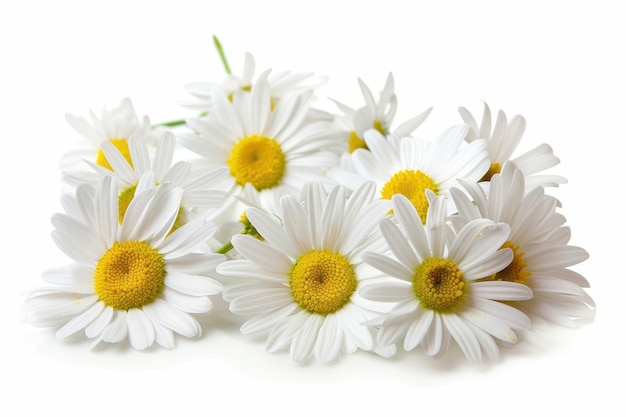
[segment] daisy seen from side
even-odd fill
[[[489,171],[480,179],[484,181],[489,181],[493,175],[499,173],[506,161],[511,160],[525,174],[527,190],[539,185],[546,187],[557,187],[568,182],[564,176],[540,173],[559,164],[560,160],[554,155],[552,147],[546,143],[541,144],[530,150],[517,156],[513,156],[519,145],[526,127],[526,121],[524,117],[516,115],[508,121],[505,113],[499,109],[493,131],[491,112],[488,104],[484,103],[483,115],[480,124],[465,107],[460,107],[459,112],[464,122],[468,124],[471,128],[466,138],[468,142],[481,138],[488,141],[488,152],[490,163]]]
[[[121,223],[127,208],[134,197],[141,178],[148,172],[152,172],[154,177],[154,183],[147,186],[155,186],[165,183],[171,183],[183,190],[181,206],[174,226],[174,230],[194,218],[205,214],[208,210],[222,207],[226,192],[220,189],[222,182],[228,174],[226,168],[218,168],[211,170],[205,170],[195,169],[190,161],[175,161],[176,136],[167,130],[157,141],[153,152],[150,152],[144,140],[139,135],[132,135],[128,141],[128,159],[114,144],[106,142],[102,144],[102,151],[113,170],[105,169],[97,163],[87,162],[93,171],[83,171],[64,175],[63,180],[68,184],[75,187],[83,183],[89,183],[95,186],[105,175],[115,176],[119,191],[119,219]]]
[[[365,104],[357,110],[335,100],[335,103],[343,114],[337,117],[337,122],[345,133],[347,144],[347,151],[351,153],[360,148],[368,148],[364,138],[365,130],[374,129],[384,135],[393,134],[400,137],[409,136],[425,121],[433,107],[427,109],[420,114],[392,128],[398,105],[393,75],[390,73],[377,101],[368,86],[359,78],[357,79]]]
[[[55,214],[51,220],[55,228],[51,235],[57,246],[74,262],[65,266],[44,271],[42,278],[52,286],[33,291],[22,307],[33,326],[58,328],[56,334],[58,338],[64,338],[81,331],[96,344],[101,342],[116,343],[128,340],[133,348],[141,350],[156,344],[173,349],[175,342],[174,333],[191,338],[199,338],[202,332],[201,326],[193,314],[210,312],[212,305],[208,296],[221,293],[222,285],[210,276],[224,259],[222,255],[196,252],[197,245],[209,238],[215,232],[215,226],[200,219],[190,222],[168,235],[176,218],[183,191],[169,183],[138,193],[129,206],[121,225],[118,220],[118,193],[114,178],[106,175],[95,188],[85,183],[76,189],[76,202],[82,215],[75,217],[62,213]]]
[[[506,282],[478,282],[487,270],[494,274],[510,264],[513,254],[509,248],[499,249],[509,234],[509,225],[482,219],[471,222],[456,235],[446,223],[446,204],[443,196],[436,196],[430,191],[426,191],[430,202],[427,221],[423,224],[413,204],[403,195],[394,195],[392,200],[395,222],[388,218],[381,221],[380,228],[391,251],[390,256],[382,253],[368,252],[363,255],[364,261],[387,275],[385,279],[366,282],[359,293],[368,300],[395,303],[391,311],[374,321],[380,328],[377,339],[384,344],[402,342],[406,352],[420,346],[427,355],[437,357],[444,355],[453,339],[471,363],[499,359],[499,349],[495,339],[508,343],[517,343],[516,330],[526,329],[531,324],[527,316],[500,301],[529,299],[532,295],[531,289],[521,284]]]
[[[451,217],[457,228],[474,219],[488,219],[510,225],[511,234],[503,246],[513,249],[514,256],[510,265],[496,274],[485,274],[483,280],[493,282],[514,282],[526,285],[533,290],[533,299],[511,302],[518,309],[525,312],[534,322],[546,320],[567,327],[573,327],[578,323],[587,323],[595,317],[595,303],[585,289],[590,287],[588,280],[570,268],[586,260],[590,255],[582,248],[568,244],[571,234],[570,228],[564,225],[566,218],[556,210],[560,203],[553,197],[546,195],[543,187],[537,186],[526,192],[525,174],[511,161],[504,163],[502,173],[492,176],[489,194],[474,182],[460,181],[465,193],[460,189],[453,189],[451,194],[459,211],[458,215]]]
[[[99,116],[91,109],[89,113],[89,119],[68,113],[66,115],[66,121],[81,136],[81,141],[72,150],[67,152],[62,156],[60,164],[62,173],[84,170],[84,160],[94,162],[107,169],[112,169],[102,150],[102,143],[111,143],[123,154],[127,161],[131,161],[128,144],[128,139],[135,134],[140,135],[146,143],[153,145],[162,132],[160,128],[153,129],[148,116],[139,117],[134,108],[132,101],[128,98],[124,98],[117,107],[109,108],[104,108]]]
[[[374,200],[375,186],[370,182],[346,197],[348,190],[338,185],[328,192],[319,182],[306,186],[301,201],[289,194],[281,198],[281,219],[254,208],[248,209],[248,218],[263,237],[263,241],[247,235],[234,235],[232,243],[244,259],[224,262],[218,268],[219,273],[235,282],[222,293],[234,314],[253,317],[241,327],[242,333],[267,332],[266,350],[272,353],[289,345],[291,359],[297,362],[304,362],[312,356],[323,362],[334,360],[341,352],[348,354],[360,349],[388,356],[396,352],[393,346],[382,346],[375,343],[374,330],[362,324],[376,314],[377,304],[365,302],[357,293],[362,281],[376,276],[378,272],[363,263],[361,255],[365,250],[382,250],[384,244],[377,227],[378,222],[384,217],[389,209],[388,201]]]

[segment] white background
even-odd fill
[[[624,119],[626,115],[623,14],[610,2],[500,2],[312,1],[308,2],[179,0],[175,2],[87,1],[24,2],[0,5],[0,67],[2,203],[2,261],[0,313],[2,335],[0,409],[1,415],[129,415],[168,414],[176,416],[262,414],[267,410],[275,415],[460,415],[580,415],[621,409],[625,366],[623,351],[625,285],[622,224]],[[201,340],[190,341],[179,338],[176,350],[154,349],[143,353],[115,346],[92,350],[78,338],[63,342],[20,321],[19,309],[26,291],[42,284],[41,271],[67,262],[50,238],[50,216],[60,210],[58,160],[79,138],[63,119],[66,112],[83,115],[130,96],[139,114],[148,114],[154,122],[190,115],[176,103],[188,97],[183,84],[192,81],[221,81],[225,74],[210,40],[213,33],[221,38],[234,72],[241,71],[245,50],[255,54],[258,72],[270,68],[327,75],[331,80],[320,93],[354,106],[361,104],[356,78],[360,77],[375,91],[381,90],[388,72],[394,72],[399,103],[398,122],[434,105],[433,113],[418,133],[429,138],[461,120],[456,108],[463,105],[480,116],[483,100],[511,116],[521,113],[528,121],[520,152],[547,141],[563,162],[551,172],[566,176],[570,182],[555,191],[572,231],[571,244],[585,247],[591,259],[573,268],[587,277],[598,306],[595,323],[573,331],[551,328],[535,341],[504,350],[501,364],[473,367],[457,356],[437,362],[414,350],[387,361],[365,353],[342,357],[337,363],[299,366],[291,362],[287,352],[265,354],[262,340],[239,335],[237,319],[216,314],[203,321],[205,333]]]

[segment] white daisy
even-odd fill
[[[364,261],[390,276],[386,279],[363,284],[360,294],[366,299],[397,303],[387,315],[377,321],[380,326],[378,337],[380,344],[395,343],[403,339],[404,350],[410,351],[420,345],[429,356],[442,356],[446,351],[452,337],[471,362],[479,362],[484,358],[492,360],[499,357],[499,350],[494,338],[510,343],[517,342],[516,330],[529,328],[530,321],[523,313],[498,301],[530,299],[532,292],[525,285],[507,282],[478,282],[485,274],[496,273],[508,265],[513,257],[511,249],[499,249],[507,238],[510,229],[508,225],[481,219],[469,223],[455,235],[445,222],[445,199],[427,190],[430,205],[427,222],[423,225],[413,204],[403,195],[392,196],[393,209],[400,226],[388,218],[382,221],[380,227],[394,257],[372,252],[363,254]]]
[[[375,352],[387,356],[395,353],[393,347],[375,346],[373,330],[361,324],[374,315],[373,304],[364,303],[356,291],[364,280],[376,276],[376,272],[362,262],[361,255],[365,250],[383,250],[384,244],[377,226],[390,207],[387,201],[374,201],[375,186],[370,182],[346,198],[346,189],[336,185],[328,194],[320,183],[312,183],[304,189],[302,202],[288,194],[281,199],[281,220],[255,208],[248,209],[248,218],[263,237],[264,241],[245,235],[234,235],[232,243],[244,259],[225,262],[218,267],[218,273],[244,282],[225,289],[223,298],[230,302],[230,310],[237,315],[254,316],[240,328],[243,334],[261,331],[269,331],[266,348],[270,353],[289,345],[291,357],[294,361],[303,362],[313,355],[320,361],[330,361],[337,357],[340,351],[351,353],[358,349]]]
[[[285,95],[272,109],[269,84],[261,78],[252,88],[251,92],[239,96],[231,102],[223,92],[218,91],[215,96],[214,109],[207,119],[192,118],[187,121],[188,125],[196,133],[180,133],[179,138],[182,145],[200,156],[207,169],[226,168],[231,172],[223,185],[228,197],[222,213],[218,213],[215,218],[218,223],[238,219],[241,214],[241,208],[235,206],[237,196],[241,195],[244,186],[249,183],[261,194],[297,194],[305,183],[325,177],[325,171],[336,163],[337,155],[331,152],[320,150],[336,141],[335,131],[329,121],[305,121],[312,98],[311,92]]]
[[[366,84],[359,77],[358,82],[365,104],[364,106],[358,109],[354,109],[342,103],[335,101],[343,115],[337,118],[337,121],[345,133],[347,144],[347,149],[350,153],[357,149],[366,147],[364,133],[369,129],[375,129],[384,135],[393,134],[400,137],[409,136],[420,126],[431,112],[432,107],[418,115],[392,128],[398,105],[393,76],[390,72],[378,100],[376,100],[373,94]]]
[[[376,182],[380,198],[389,199],[396,194],[403,194],[411,201],[418,211],[424,223],[428,206],[425,190],[429,189],[439,195],[447,196],[451,187],[457,184],[457,178],[479,179],[487,171],[489,164],[486,149],[486,140],[477,140],[468,144],[463,141],[470,127],[464,125],[459,125],[447,129],[432,143],[424,139],[407,137],[402,138],[391,135],[386,138],[374,129],[366,131],[365,140],[368,149],[358,149],[350,155],[354,172],[344,169],[335,169],[329,175],[338,182],[352,189],[368,179]]]
[[[72,150],[63,155],[61,161],[61,171],[66,172],[85,169],[83,160],[92,161],[108,169],[111,167],[102,151],[102,143],[109,142],[119,149],[126,159],[130,162],[130,155],[127,140],[134,134],[140,135],[148,144],[153,144],[160,133],[160,129],[153,130],[148,116],[138,117],[130,99],[124,98],[118,107],[103,109],[99,117],[90,109],[90,119],[66,113],[66,119],[72,128],[81,135],[81,142]]]
[[[476,120],[466,108],[460,107],[459,112],[464,122],[470,125],[471,129],[465,139],[470,142],[478,138],[486,139],[489,143],[488,148],[490,163],[490,169],[481,180],[488,182],[493,175],[500,172],[505,162],[509,160],[514,162],[526,177],[527,190],[537,185],[548,186],[558,186],[567,182],[567,178],[557,175],[537,174],[559,164],[560,160],[553,154],[553,150],[548,144],[544,143],[520,155],[512,158],[520,142],[526,127],[526,121],[521,115],[515,115],[508,123],[505,113],[500,109],[492,132],[491,127],[491,113],[488,105],[485,103],[480,127]]]
[[[504,164],[501,174],[496,174],[491,178],[490,191],[488,195],[475,183],[468,181],[460,181],[463,187],[471,198],[459,189],[452,189],[452,195],[460,214],[452,219],[458,227],[469,221],[483,218],[509,224],[512,232],[503,246],[513,249],[514,255],[511,265],[494,275],[484,274],[483,278],[489,281],[515,282],[524,284],[531,288],[535,296],[530,300],[511,303],[517,308],[523,311],[536,321],[539,317],[571,328],[578,322],[587,322],[595,316],[595,303],[585,290],[590,285],[586,279],[568,268],[588,259],[588,253],[582,248],[568,245],[571,232],[569,227],[563,226],[565,219],[561,214],[556,212],[558,201],[553,197],[545,195],[543,187],[538,186],[525,193],[525,174],[510,161]]]
[[[146,172],[150,171],[154,173],[155,181],[151,186],[164,183],[172,183],[183,190],[182,204],[174,228],[178,228],[186,222],[194,218],[193,211],[222,207],[226,192],[218,189],[220,182],[229,174],[225,168],[219,168],[212,170],[192,170],[192,163],[185,161],[178,161],[173,164],[176,147],[176,137],[170,132],[164,132],[157,142],[155,150],[152,157],[144,140],[139,135],[132,135],[128,140],[128,160],[120,150],[110,142],[102,143],[102,152],[112,167],[112,171],[92,162],[86,162],[92,168],[92,172],[81,172],[66,174],[63,178],[66,183],[75,187],[83,183],[89,183],[95,186],[103,176],[111,175],[115,177],[119,190],[119,212],[120,224],[128,206],[133,198],[140,180]]]
[[[25,302],[24,308],[33,325],[47,327],[60,327],[56,333],[60,339],[83,330],[86,336],[100,342],[118,343],[127,339],[135,349],[145,349],[156,343],[167,348],[175,347],[174,332],[190,338],[200,337],[202,330],[200,324],[190,313],[204,313],[211,310],[212,304],[207,296],[220,293],[223,285],[209,276],[223,259],[222,255],[207,253],[194,253],[197,245],[210,237],[216,228],[200,219],[187,224],[168,235],[177,215],[183,191],[169,183],[138,193],[128,207],[123,223],[119,225],[117,186],[113,177],[105,176],[96,189],[86,183],[78,187],[76,193],[81,215],[77,218],[64,214],[57,214],[51,219],[55,228],[51,235],[58,247],[74,261],[70,265],[45,271],[42,278],[55,287],[35,291]]]
[[[246,52],[243,69],[240,76],[229,74],[221,83],[207,82],[192,82],[185,85],[186,89],[195,99],[179,102],[186,108],[208,114],[212,111],[214,90],[219,89],[228,97],[232,99],[237,92],[250,92],[256,82],[254,78],[255,68],[255,60],[252,54]],[[311,73],[294,73],[290,71],[284,71],[266,70],[265,72],[269,86],[272,103],[276,103],[285,95],[296,92],[301,93],[319,87],[328,80],[324,77],[318,77]]]

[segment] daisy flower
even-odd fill
[[[64,154],[61,160],[61,171],[66,172],[83,168],[83,160],[92,161],[107,169],[112,169],[102,150],[102,144],[108,142],[117,147],[127,160],[130,161],[129,149],[127,140],[134,134],[139,134],[148,144],[153,144],[160,131],[152,129],[148,116],[138,117],[130,99],[124,98],[118,107],[103,109],[99,117],[90,109],[90,119],[66,113],[66,119],[68,123],[75,131],[81,135],[82,141],[75,149]]]
[[[478,363],[484,358],[491,360],[499,358],[499,350],[494,338],[509,343],[517,342],[516,330],[527,329],[530,324],[529,318],[517,310],[498,301],[525,300],[532,296],[531,290],[522,284],[495,281],[479,282],[486,274],[496,273],[506,267],[514,256],[509,248],[499,249],[507,239],[510,229],[508,225],[481,219],[470,222],[455,235],[445,222],[445,199],[427,190],[430,205],[426,225],[423,224],[413,204],[403,195],[393,195],[392,204],[397,224],[388,218],[381,222],[380,227],[394,257],[372,252],[363,254],[363,261],[388,275],[388,279],[366,282],[359,292],[366,299],[396,303],[391,311],[376,321],[380,328],[378,342],[385,344],[403,341],[404,350],[410,351],[421,345],[426,355],[439,357],[445,354],[453,338],[470,362]]]
[[[411,135],[424,121],[431,112],[432,107],[420,114],[408,120],[391,130],[397,109],[397,100],[393,75],[390,73],[377,101],[374,95],[365,83],[358,77],[358,82],[365,104],[365,105],[357,110],[336,101],[334,101],[343,114],[337,120],[345,134],[347,138],[348,150],[351,154],[356,149],[367,147],[364,139],[364,133],[369,129],[375,129],[384,135],[393,134],[401,137]]]
[[[391,135],[386,138],[373,128],[365,132],[365,140],[368,149],[358,149],[351,154],[352,172],[345,168],[335,169],[328,175],[352,190],[365,180],[376,181],[380,199],[390,199],[393,195],[401,194],[408,198],[418,211],[421,219],[425,222],[428,205],[425,190],[429,189],[436,194],[447,196],[451,187],[457,184],[457,178],[467,178],[477,180],[487,171],[489,164],[486,148],[486,141],[478,139],[468,144],[463,141],[470,127],[463,124],[446,129],[433,143],[420,138],[405,137],[401,138]]]
[[[183,107],[209,114],[213,107],[213,92],[217,87],[231,100],[237,92],[250,92],[256,82],[254,78],[256,64],[252,54],[246,52],[241,76],[230,74],[220,83],[206,82],[193,82],[186,84],[185,89],[195,98],[180,103]],[[300,93],[319,87],[328,80],[324,77],[318,77],[311,73],[294,73],[290,71],[279,71],[267,70],[263,74],[267,76],[272,103],[278,102],[283,96],[293,92]]]
[[[205,313],[213,308],[208,296],[221,293],[222,285],[209,276],[223,259],[223,255],[194,252],[197,245],[210,237],[216,228],[200,219],[189,223],[168,235],[180,206],[182,190],[169,183],[147,189],[136,196],[130,203],[121,226],[118,220],[118,205],[117,186],[113,177],[105,176],[95,189],[86,183],[77,188],[76,195],[81,214],[78,218],[65,214],[55,214],[51,220],[55,228],[51,235],[58,247],[74,261],[70,265],[45,271],[42,278],[55,287],[34,291],[23,305],[28,317],[35,326],[60,327],[55,334],[61,339],[83,330],[86,337],[95,339],[96,344],[100,342],[118,343],[128,339],[134,349],[145,349],[156,343],[166,348],[174,348],[174,333],[191,338],[201,337],[202,327],[190,313]]]
[[[244,259],[223,262],[217,270],[220,274],[243,282],[226,288],[223,295],[234,314],[253,317],[240,328],[243,334],[268,330],[266,349],[273,352],[289,345],[291,358],[295,361],[302,362],[313,356],[320,361],[332,361],[341,352],[352,353],[358,349],[372,351],[387,356],[395,352],[393,347],[375,346],[373,330],[361,324],[374,316],[376,305],[365,303],[357,293],[362,281],[376,276],[376,272],[362,262],[361,254],[366,250],[383,250],[384,244],[377,227],[378,222],[385,216],[390,207],[387,201],[374,201],[375,186],[370,182],[346,197],[347,189],[337,185],[328,192],[317,181],[304,188],[302,202],[288,194],[281,199],[281,220],[253,207],[247,210],[249,220],[264,239],[263,241],[247,235],[234,235],[232,243]]]
[[[132,135],[128,141],[128,161],[125,155],[113,144],[108,142],[102,143],[102,151],[107,160],[110,161],[111,170],[102,167],[96,163],[87,162],[94,172],[79,172],[64,175],[63,179],[66,183],[75,187],[83,183],[89,183],[95,186],[103,176],[111,175],[115,177],[119,192],[119,219],[121,223],[127,208],[134,197],[140,180],[146,172],[150,171],[154,173],[155,180],[154,185],[170,182],[183,190],[182,203],[174,228],[177,228],[194,217],[194,211],[221,207],[226,193],[218,188],[220,183],[228,174],[225,168],[198,172],[192,169],[192,163],[185,161],[178,161],[173,164],[176,147],[176,137],[170,132],[165,132],[158,140],[152,157],[145,142],[139,135]]]
[[[545,195],[544,187],[538,186],[525,193],[525,174],[510,161],[504,164],[502,172],[492,176],[489,195],[475,183],[468,181],[460,181],[467,194],[459,189],[452,189],[452,196],[460,213],[452,219],[457,227],[476,219],[488,219],[510,225],[512,232],[503,246],[511,249],[514,254],[512,262],[503,270],[495,274],[483,274],[486,282],[514,282],[524,284],[531,288],[534,295],[532,299],[510,304],[523,311],[536,321],[540,318],[572,328],[577,322],[586,322],[593,319],[595,303],[585,290],[590,285],[586,279],[568,268],[588,259],[588,253],[582,248],[568,245],[571,232],[569,227],[563,226],[565,218],[555,210],[559,202],[553,197]]]
[[[241,207],[237,207],[236,197],[240,195],[246,183],[252,185],[256,191],[271,200],[273,193],[297,195],[306,182],[324,178],[326,170],[336,163],[337,155],[331,152],[320,150],[336,141],[335,132],[328,121],[309,121],[305,120],[312,98],[311,92],[286,95],[272,107],[269,84],[261,78],[252,88],[251,92],[237,96],[232,103],[222,91],[216,91],[214,109],[207,119],[194,118],[188,119],[187,124],[195,133],[180,133],[178,137],[182,145],[200,156],[206,169],[227,168],[230,174],[223,184],[228,197],[222,212],[216,214],[215,220],[219,225],[225,221],[238,219],[241,214]]]
[[[492,132],[491,127],[491,112],[488,105],[484,102],[484,109],[480,125],[466,108],[460,107],[459,112],[464,122],[471,126],[466,139],[469,143],[479,138],[488,140],[488,150],[490,165],[488,172],[483,176],[482,181],[489,181],[493,175],[500,172],[505,162],[509,160],[513,161],[526,177],[527,190],[537,185],[548,186],[558,186],[567,182],[566,178],[557,175],[537,174],[557,165],[561,162],[553,153],[552,147],[544,143],[514,158],[512,157],[521,141],[526,125],[525,119],[519,115],[515,115],[509,122],[503,111],[499,111]]]

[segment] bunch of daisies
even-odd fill
[[[419,348],[428,356],[443,358],[451,345],[458,347],[470,362],[497,360],[502,344],[516,344],[539,322],[571,327],[593,320],[595,309],[585,278],[569,268],[588,258],[586,250],[568,244],[571,234],[559,202],[545,191],[566,182],[564,177],[543,173],[560,162],[547,143],[514,157],[525,128],[524,118],[499,111],[492,128],[491,110],[485,103],[480,123],[466,108],[459,108],[461,120],[429,140],[414,135],[431,111],[430,107],[401,123],[394,121],[398,105],[391,73],[378,96],[359,78],[363,102],[356,108],[335,101],[337,112],[316,108],[316,91],[327,79],[310,74],[268,70],[256,75],[254,58],[247,53],[241,76],[232,75],[218,40],[214,39],[228,75],[222,83],[188,83],[189,100],[181,104],[194,114],[186,119],[153,125],[147,116],[139,117],[129,99],[88,118],[68,114],[67,122],[80,134],[81,144],[61,158],[63,212],[52,216],[54,242],[73,262],[44,271],[43,278],[50,286],[32,291],[23,305],[28,318],[34,326],[55,327],[59,339],[81,332],[95,344],[124,342],[139,350],[156,345],[173,349],[176,337],[201,338],[200,314],[214,314],[214,305],[222,305],[227,313],[243,317],[242,334],[264,333],[268,352],[288,350],[293,361],[327,361],[360,350],[391,358],[399,346],[407,352]]]

